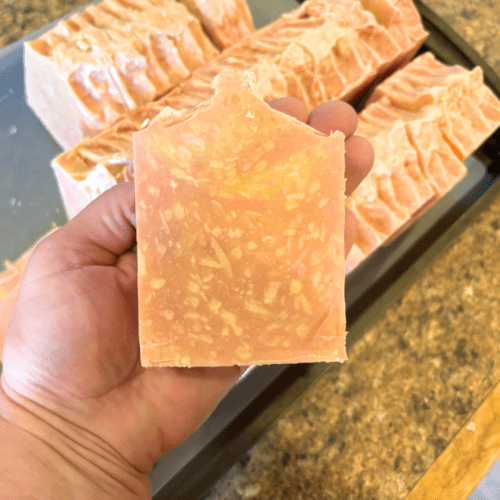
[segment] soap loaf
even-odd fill
[[[360,113],[357,133],[370,140],[375,150],[375,163],[372,170],[345,203],[356,214],[359,228],[357,239],[347,260],[348,268],[353,269],[379,246],[390,241],[412,223],[426,208],[453,188],[467,173],[462,161],[477,149],[500,125],[500,101],[483,82],[482,70],[478,67],[470,71],[458,66],[446,66],[439,61],[428,51],[390,77],[373,92],[368,106]]]
[[[213,58],[219,53],[204,33],[199,21],[182,5],[174,0],[105,0],[63,21],[34,41],[26,42],[24,47],[25,81],[27,102],[62,148],[67,149],[83,138],[95,135],[133,111],[164,94],[191,76],[193,71]]]
[[[299,8],[244,39],[195,72],[192,77],[164,97],[139,109],[95,138],[82,141],[52,162],[67,212],[70,218],[107,188],[119,182],[125,181],[133,175],[132,150],[132,133],[147,127],[151,120],[166,107],[172,110],[191,109],[210,97],[213,78],[223,70],[252,71],[256,77],[256,94],[267,101],[290,95],[302,99],[310,110],[322,102],[335,99],[352,100],[365,90],[378,75],[392,71],[414,54],[424,40],[426,35],[415,7],[409,0],[371,0],[366,8],[357,0],[309,0]],[[177,115],[172,113],[173,124]]]

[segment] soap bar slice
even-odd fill
[[[60,23],[36,40],[25,43],[24,59],[27,102],[64,150],[69,148],[83,138],[95,135],[141,106],[164,94],[191,76],[193,71],[215,57],[219,53],[204,33],[199,21],[182,5],[172,0],[105,0]]]
[[[218,0],[214,1],[200,0],[181,0],[188,8],[192,12],[200,19],[206,32],[219,49],[223,50],[236,43],[246,36],[254,32],[254,27],[251,13],[246,0]]]
[[[215,77],[213,96],[190,113],[166,109],[143,131],[133,134],[134,147],[139,275],[139,331],[142,366],[221,366],[239,364],[263,364],[345,360],[344,247],[344,136],[339,132],[327,137],[298,121],[272,109],[255,95],[249,75],[227,71]],[[169,126],[173,113],[177,113],[177,124]]]
[[[417,11],[411,2],[406,0],[371,0],[368,11],[356,0],[315,0],[304,2],[299,8],[242,40],[195,72],[192,77],[165,96],[139,109],[95,138],[84,140],[71,149],[55,158],[52,164],[57,177],[67,213],[70,218],[111,184],[122,182],[131,174],[132,156],[132,133],[147,127],[151,120],[166,107],[174,110],[191,109],[210,97],[212,81],[215,75],[227,69],[238,71],[251,71],[256,75],[258,96],[267,101],[290,95],[302,99],[310,110],[322,102],[334,99],[351,100],[369,86],[375,77],[394,70],[417,50],[426,36]],[[177,114],[171,113],[172,120],[176,119]]]

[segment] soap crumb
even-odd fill
[[[405,485],[404,481],[400,478],[397,478],[396,481],[397,486],[398,490],[398,491],[402,491],[404,489]]]
[[[241,496],[242,499],[247,499],[254,498],[259,494],[261,490],[261,486],[259,484],[256,484],[252,485],[248,485],[244,487],[238,485],[236,488],[237,493]]]
[[[470,422],[466,427],[467,430],[474,431],[476,430],[476,424],[474,422]]]

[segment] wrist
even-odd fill
[[[0,468],[0,477],[7,478],[10,483],[1,487],[0,498],[35,498],[55,500],[71,498],[76,499],[111,499],[115,498],[140,500],[150,498],[149,478],[132,467],[110,446],[96,436],[15,393],[8,388],[2,378],[0,386],[0,452],[2,457]]]

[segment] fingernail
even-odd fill
[[[137,253],[137,243],[132,249],[133,252]]]

